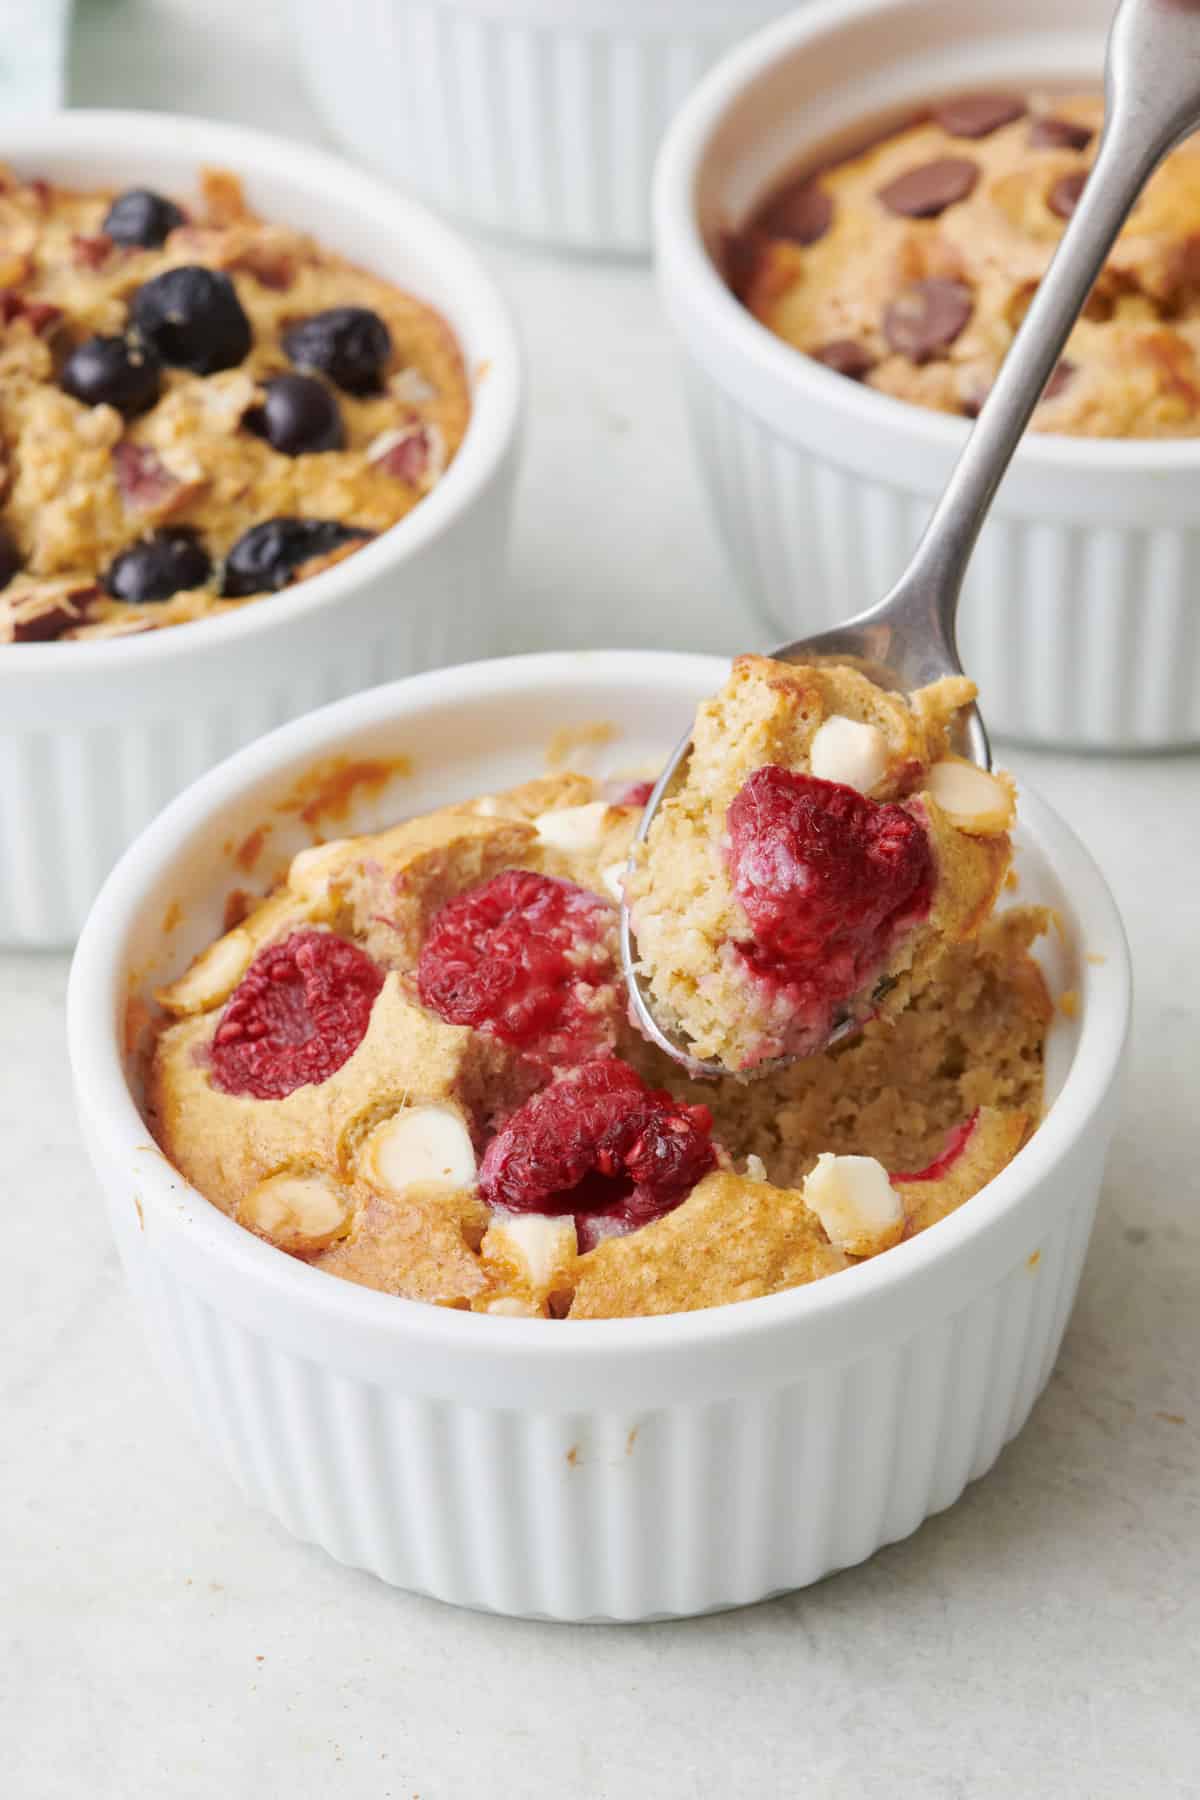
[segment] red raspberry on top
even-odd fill
[[[223,1092],[265,1099],[282,1099],[301,1086],[324,1082],[347,1062],[364,1038],[385,975],[365,953],[352,944],[327,932],[303,929],[258,954],[230,998],[213,1040],[210,1067],[213,1084]]]
[[[508,870],[450,900],[435,916],[422,949],[416,976],[421,1003],[447,1021],[485,1031],[550,1065],[584,1061],[613,1047],[617,1006],[611,905],[569,881],[520,870]]]
[[[604,1237],[633,1230],[674,1209],[717,1163],[709,1108],[679,1104],[668,1092],[649,1089],[631,1067],[610,1056],[582,1065],[542,1090],[517,1111],[486,1149],[478,1176],[481,1196],[493,1207],[521,1213],[574,1214],[581,1251],[591,1248]]]

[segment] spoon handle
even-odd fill
[[[932,629],[953,654],[959,592],[972,551],[995,493],[1119,232],[1158,163],[1200,123],[1200,0],[1121,0],[1111,31],[1106,62],[1106,121],[1097,156],[1057,252],[1016,335],[965,448],[908,567],[878,611],[902,631],[909,618],[925,637]]]

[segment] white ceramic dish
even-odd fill
[[[1112,0],[973,0],[821,0],[759,33],[711,72],[673,125],[657,171],[656,228],[662,296],[685,355],[696,443],[744,609],[739,643],[768,645],[818,630],[880,598],[903,567],[966,437],[967,423],[897,401],[834,375],[773,337],[730,295],[713,261],[721,236],[743,222],[780,175],[858,122],[903,115],[914,103],[959,87],[1097,82]],[[988,723],[1001,734],[1056,745],[1099,749],[1152,748],[1200,743],[1200,531],[1195,502],[1200,442],[1102,441],[1031,435],[1021,447],[981,539],[966,586],[960,631],[964,662],[986,695]]]
[[[8,0],[5,9],[5,55],[0,66],[0,114],[48,112],[64,104],[73,0]]]
[[[618,732],[606,753],[613,770],[662,752],[727,672],[720,660],[637,652],[525,657],[424,675],[337,704],[245,750],[183,794],[128,852],[102,892],[80,941],[69,990],[69,1040],[81,1124],[154,1355],[173,1373],[242,1489],[298,1535],[390,1582],[464,1605],[564,1619],[646,1619],[747,1603],[861,1560],[953,1502],[1020,1428],[1050,1373],[1075,1294],[1103,1170],[1128,1019],[1129,969],[1122,929],[1100,874],[1066,827],[1033,796],[1023,796],[1020,898],[1055,904],[1063,927],[1045,947],[1051,985],[1079,992],[1079,1017],[1056,1019],[1049,1052],[1050,1114],[1012,1166],[951,1219],[879,1259],[800,1291],[687,1316],[558,1324],[462,1314],[380,1295],[299,1264],[244,1231],[192,1191],[151,1144],[122,1051],[126,1006],[219,931],[225,892],[238,880],[227,846],[261,821],[304,771],[326,756],[416,756],[412,774],[347,821],[353,831],[540,771],[548,738],[563,725],[604,719]],[[184,923],[166,934],[163,915],[183,899]],[[281,835],[275,848],[290,854],[304,839]]]
[[[331,130],[354,152],[450,212],[494,230],[578,250],[641,254],[650,246],[650,194],[654,157],[671,115],[705,69],[738,37],[783,10],[782,0],[343,0],[332,30],[327,0],[295,0],[303,58],[314,99]]]
[[[71,943],[101,882],[123,848],[172,796],[207,767],[272,727],[330,699],[404,673],[496,648],[497,612],[522,404],[521,359],[505,304],[467,247],[424,210],[333,158],[235,126],[139,113],[86,112],[0,125],[0,160],[66,184],[153,183],[171,193],[191,193],[201,165],[228,167],[243,177],[249,199],[266,217],[301,225],[341,252],[408,286],[439,309],[458,335],[473,382],[474,413],[464,444],[442,482],[404,521],[352,558],[300,586],[213,620],[113,642],[17,645],[0,648],[0,944],[32,947]]]

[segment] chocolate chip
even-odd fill
[[[1047,205],[1052,212],[1064,220],[1068,220],[1075,210],[1087,180],[1089,171],[1078,170],[1061,177],[1055,182],[1047,196]]]
[[[1028,143],[1031,148],[1060,148],[1081,151],[1087,148],[1095,134],[1091,128],[1060,117],[1041,115],[1034,119],[1030,128]]]
[[[933,121],[952,136],[969,139],[980,139],[1023,116],[1027,109],[1025,101],[1015,95],[999,93],[961,94],[942,102],[933,109]]]
[[[875,366],[875,360],[864,346],[855,340],[839,339],[831,341],[810,353],[814,359],[838,374],[853,380],[862,381]]]
[[[917,218],[931,218],[939,215],[950,206],[967,198],[977,183],[979,172],[976,163],[964,158],[941,158],[909,170],[879,190],[879,198],[889,210],[902,216]]]
[[[1051,400],[1059,396],[1069,384],[1076,371],[1076,365],[1064,357],[1059,360],[1046,385],[1041,397],[1043,401]]]
[[[785,239],[803,246],[814,244],[827,233],[832,223],[834,210],[832,198],[815,179],[807,179],[785,189],[769,202],[760,217],[759,224],[769,236]]]
[[[892,349],[918,364],[927,362],[954,342],[970,320],[973,310],[973,297],[970,289],[961,282],[944,278],[929,278],[914,283],[904,289],[886,310],[883,321],[884,336]]]

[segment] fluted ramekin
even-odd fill
[[[238,878],[227,847],[259,823],[317,759],[414,757],[411,774],[349,818],[347,829],[374,829],[389,816],[495,788],[539,770],[552,734],[587,720],[611,725],[610,771],[662,754],[728,669],[718,659],[643,653],[580,653],[512,659],[427,674],[338,703],[249,747],[183,794],[130,850],[104,888],[80,941],[69,987],[69,1042],[80,1118],[133,1291],[154,1347],[244,1491],[299,1536],[390,1582],[461,1604],[562,1619],[649,1619],[747,1603],[861,1560],[953,1502],[1022,1426],[1053,1365],[1076,1289],[1100,1187],[1129,1012],[1129,970],[1123,932],[1101,875],[1067,827],[1039,800],[1024,794],[1018,856],[1022,899],[1052,903],[1062,926],[1044,946],[1051,987],[1079,996],[1051,1028],[1048,1116],[1016,1161],[954,1216],[882,1257],[804,1289],[704,1312],[652,1319],[548,1322],[470,1315],[381,1295],[300,1264],[247,1233],[194,1192],[151,1143],[124,1048],[126,1007],[219,931],[225,890]]]
[[[303,58],[314,99],[331,129],[351,150],[445,209],[495,231],[585,251],[640,253],[650,248],[650,195],[654,157],[671,115],[706,68],[739,36],[783,10],[783,0],[342,0],[334,25],[325,0],[295,0]]]
[[[711,72],[679,116],[665,143],[657,175],[656,230],[662,297],[685,354],[695,441],[743,607],[740,642],[766,645],[820,629],[880,598],[903,567],[966,439],[968,424],[842,379],[774,337],[731,295],[717,268],[720,244],[780,176],[858,124],[898,115],[948,88],[1097,83],[1112,0],[973,0],[821,0],[756,35]],[[1090,749],[1146,749],[1200,743],[1200,521],[1194,501],[1200,477],[1200,441],[1106,441],[1031,434],[1021,446],[985,529],[965,587],[960,636],[965,665],[984,691],[989,726],[1019,740]]]
[[[203,165],[233,169],[263,216],[308,229],[326,244],[412,290],[442,312],[463,348],[472,389],[473,415],[461,449],[443,479],[410,515],[358,554],[299,586],[217,618],[126,639],[0,647],[0,944],[42,948],[72,942],[103,879],[124,847],[169,799],[211,764],[280,723],[329,700],[385,679],[497,648],[498,605],[523,398],[520,355],[506,306],[467,246],[424,210],[334,158],[239,127],[144,113],[72,112],[45,119],[0,124],[0,161],[68,185],[147,183],[186,195]]]

